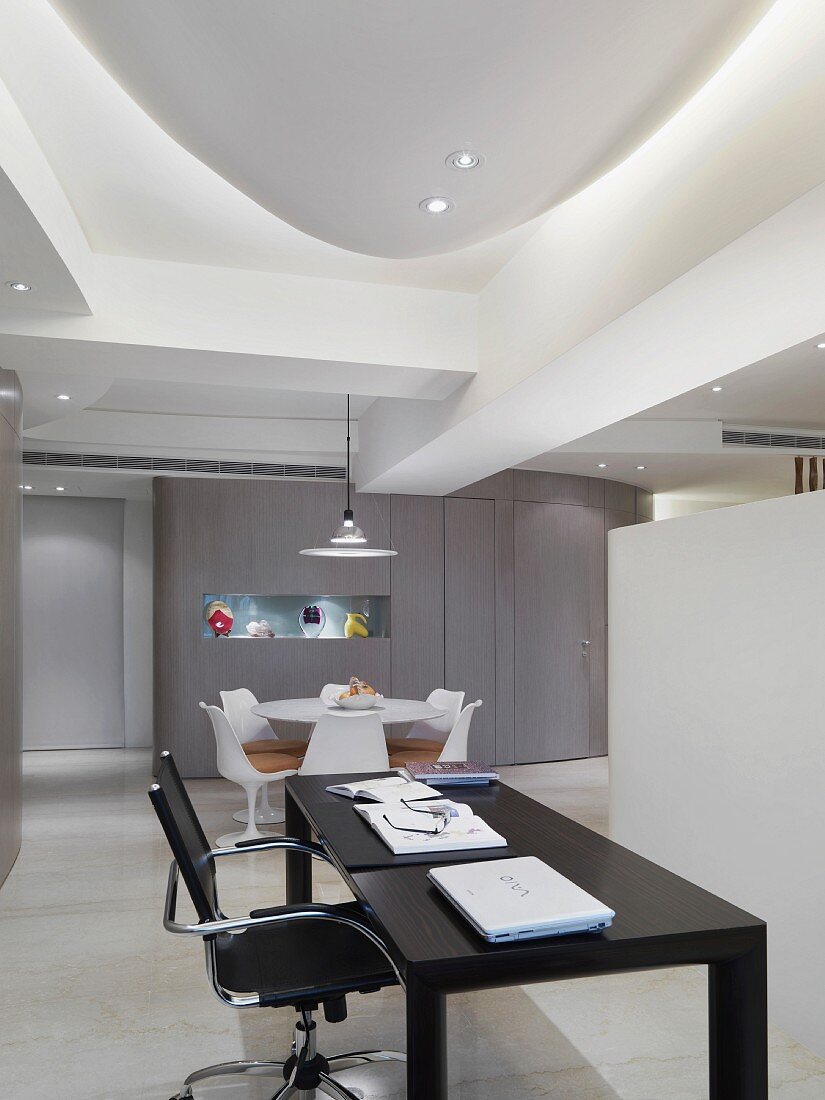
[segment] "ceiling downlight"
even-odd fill
[[[472,150],[466,148],[450,153],[445,162],[447,166],[458,171],[468,171],[478,167],[482,167],[485,162],[483,155]]]
[[[419,202],[419,208],[424,212],[433,216],[443,216],[453,211],[455,207],[454,201],[445,196],[431,196]]]

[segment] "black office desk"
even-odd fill
[[[407,984],[407,1100],[447,1100],[446,995],[452,992],[683,965],[705,964],[709,967],[710,1100],[767,1100],[767,1025],[766,926],[762,921],[502,784],[444,792],[469,804],[510,842],[487,856],[536,855],[617,911],[613,926],[602,933],[493,945],[482,940],[427,880],[427,870],[437,862],[431,854],[395,858],[344,800],[323,791],[327,784],[355,780],[357,776],[290,777],[286,782],[286,833],[307,839],[314,830],[386,942]],[[287,853],[287,901],[295,904],[312,898],[311,861],[298,853]],[[479,859],[480,852],[444,854],[440,863]]]

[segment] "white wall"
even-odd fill
[[[153,713],[153,591],[152,506],[150,502],[126,500],[124,505],[123,554],[123,638],[124,660],[124,738],[126,747],[147,747],[152,745]]]
[[[124,745],[123,644],[123,500],[56,498],[24,498],[22,516],[22,574],[21,613],[23,644],[23,748],[40,748]]]
[[[777,1023],[819,1054],[825,1056],[825,1014],[822,1010],[825,964],[820,922],[825,911],[825,675],[825,613],[822,576],[825,541],[825,492],[761,501],[614,531],[609,540],[611,830],[615,839],[768,921],[771,1013]]]
[[[21,601],[23,633],[23,748],[144,747],[152,744],[152,528],[151,503],[94,498],[26,497],[23,502],[23,571]]]

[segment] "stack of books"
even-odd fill
[[[421,762],[411,762],[406,765],[406,770],[413,780],[434,786],[462,786],[485,785],[498,779],[499,775],[489,765],[475,761],[429,763]]]

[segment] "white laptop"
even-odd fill
[[[611,925],[615,912],[536,857],[531,856],[434,867],[428,873],[428,877],[488,942],[502,942],[584,932],[599,932]]]

